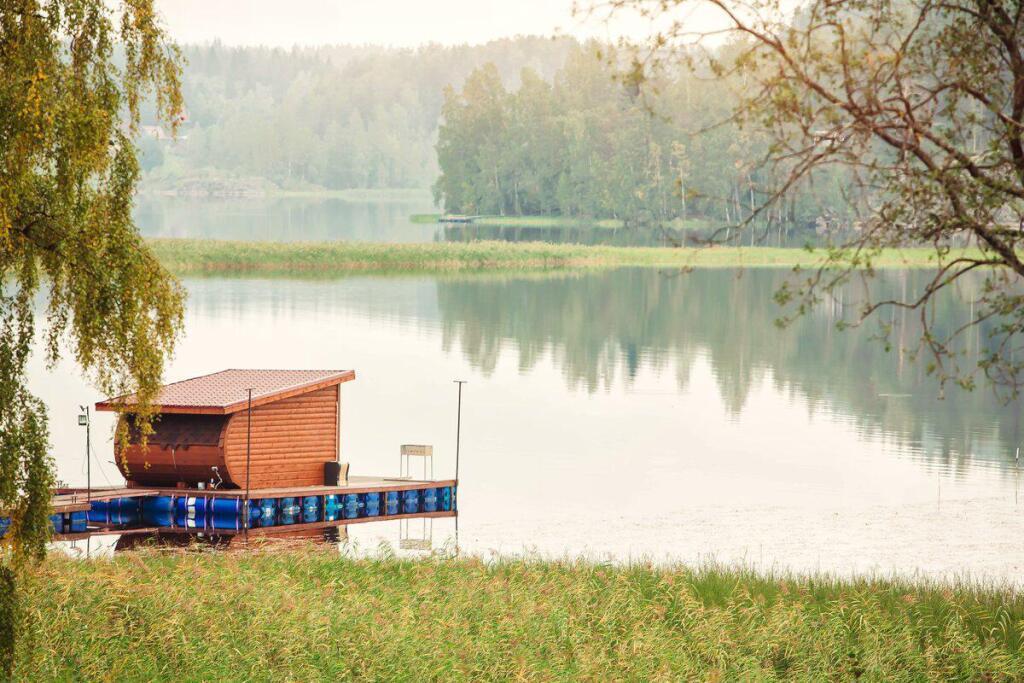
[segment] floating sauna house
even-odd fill
[[[325,485],[325,464],[340,461],[340,385],[355,378],[354,370],[263,370],[231,369],[163,386],[154,400],[155,420],[145,448],[133,423],[133,395],[96,403],[97,410],[119,411],[128,423],[130,443],[124,456],[117,454],[115,461],[130,486],[192,488],[199,484],[213,482],[221,489],[284,487]],[[248,389],[252,389],[251,440],[249,436]],[[247,483],[247,443],[250,447],[251,477]]]

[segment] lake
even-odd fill
[[[169,382],[229,367],[354,368],[358,378],[342,390],[342,451],[354,474],[398,474],[401,443],[434,443],[436,476],[454,475],[456,379],[465,379],[457,543],[463,552],[588,557],[595,559],[741,563],[767,570],[950,576],[1018,582],[1024,563],[1024,518],[1019,500],[1020,404],[1004,405],[986,389],[937,398],[938,389],[921,367],[869,340],[876,329],[836,331],[842,308],[823,305],[785,331],[773,326],[778,311],[769,296],[788,274],[777,270],[701,270],[687,274],[625,269],[576,275],[290,279],[188,279],[187,332],[167,373]],[[67,361],[50,372],[35,358],[32,387],[50,407],[52,439],[61,480],[84,485],[84,435],[75,420],[78,405],[99,399]],[[434,548],[455,544],[455,521],[445,518],[409,531],[393,521],[350,527],[351,543],[365,550],[428,534]],[[99,413],[94,421],[94,442],[104,472],[92,471],[96,484],[120,481],[112,461],[110,414]],[[969,315],[970,288],[950,295],[940,308],[951,326]],[[879,286],[913,290],[922,280],[922,273],[888,272]],[[913,316],[887,315],[897,338],[913,339]],[[964,350],[974,355],[985,336],[968,338]]]
[[[624,246],[675,246],[687,239],[687,235],[676,230],[665,230],[655,227],[611,228],[588,224],[555,227],[461,224],[418,223],[410,219],[415,214],[438,213],[429,191],[403,191],[389,199],[290,196],[235,199],[211,197],[206,198],[141,195],[136,198],[134,216],[143,236],[164,238],[185,237],[255,241],[331,241],[412,242],[491,240],[518,242],[536,241]],[[821,238],[812,229],[782,233],[773,230],[755,235],[760,245],[802,247]]]

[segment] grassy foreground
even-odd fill
[[[489,565],[473,560],[343,559],[328,550],[292,549],[275,552],[172,553],[149,551],[122,555],[113,560],[79,561],[53,556],[29,580],[27,601],[34,623],[19,655],[20,676],[40,680],[511,680],[936,680],[991,681],[1024,679],[1024,653],[1020,652],[1024,596],[993,590],[912,586],[896,582],[763,578],[736,571],[612,567],[580,563],[512,561]]]
[[[306,242],[248,242],[190,239],[156,239],[148,241],[159,260],[177,274],[243,273],[290,274],[306,272],[444,272],[498,270],[515,271],[597,268],[629,266],[650,267],[812,267],[822,260],[824,254],[803,249],[759,247],[686,248],[593,246],[534,242],[526,243],[495,241],[414,243]],[[921,248],[887,251],[874,260],[875,267],[935,267],[935,251]]]

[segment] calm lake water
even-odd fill
[[[776,330],[770,293],[788,273],[769,270],[710,270],[679,274],[629,269],[573,276],[348,278],[324,280],[252,279],[188,279],[187,333],[166,377],[175,380],[230,367],[355,368],[358,380],[343,387],[342,449],[355,474],[398,474],[400,443],[434,443],[436,476],[454,475],[455,378],[465,379],[458,543],[463,552],[586,556],[596,559],[742,563],[764,569],[970,577],[1018,582],[1024,566],[1024,508],[1019,499],[1020,404],[1003,405],[985,389],[937,399],[937,388],[916,365],[867,340],[874,330],[835,331],[838,306],[821,307],[786,331]],[[48,373],[37,358],[32,386],[51,407],[51,432],[61,479],[84,484],[83,433],[75,424],[76,406],[99,399],[68,362]],[[390,522],[351,526],[351,540],[365,550],[427,532]],[[94,482],[119,481],[112,463],[109,414],[95,419],[94,442],[106,475],[93,470]],[[941,312],[951,326],[969,316],[969,291],[944,300]],[[455,523],[449,519],[428,524],[434,548],[454,543]],[[886,273],[884,287],[913,289],[921,274]],[[897,335],[910,340],[915,331],[909,319],[893,318]],[[975,351],[983,336],[969,339],[968,352]]]
[[[145,195],[136,198],[135,220],[143,234],[152,237],[188,237],[218,239],[266,241],[332,241],[413,242],[491,240],[518,242],[541,241],[561,243],[649,246],[676,245],[687,238],[682,233],[654,228],[635,227],[614,229],[585,224],[568,227],[524,227],[493,225],[414,223],[410,218],[415,214],[437,213],[429,192],[407,194],[392,200],[295,197],[275,197],[248,199],[173,197]],[[819,238],[814,231],[758,234],[759,243],[774,246],[802,246]]]

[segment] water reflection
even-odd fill
[[[855,314],[862,294],[852,284],[836,301],[823,305],[782,332],[774,326],[781,312],[769,296],[791,273],[778,269],[720,270],[686,273],[628,270],[579,277],[438,282],[437,292],[446,348],[456,345],[484,373],[492,371],[505,348],[517,355],[519,368],[525,373],[551,354],[570,386],[593,391],[610,388],[619,372],[628,391],[644,365],[661,373],[674,372],[679,390],[686,391],[696,359],[707,358],[726,412],[734,418],[741,413],[755,387],[768,381],[780,395],[801,396],[810,411],[824,411],[845,417],[864,435],[894,440],[901,450],[929,457],[955,469],[970,457],[1015,465],[1015,450],[1020,441],[1020,401],[1006,403],[985,387],[969,392],[958,390],[942,401],[938,382],[926,375],[924,362],[913,362],[895,349],[911,347],[921,335],[917,315],[889,310],[884,322],[891,324],[895,350],[888,353],[878,339],[878,325],[840,331],[835,324]],[[969,321],[973,281],[965,281],[960,290],[945,294],[936,309],[939,333]],[[926,283],[927,274],[913,271],[882,272],[872,288],[875,296],[913,293]],[[965,340],[965,365],[973,365],[987,336],[984,326]]]
[[[408,518],[394,521],[385,520],[362,524],[326,523],[319,527],[296,530],[280,528],[247,537],[242,533],[186,532],[180,529],[162,529],[102,530],[85,533],[56,536],[51,544],[54,549],[79,559],[111,556],[115,553],[141,549],[179,549],[192,551],[279,548],[286,545],[311,543],[334,546],[344,555],[361,557],[385,554],[406,557],[421,557],[435,553],[451,554],[457,552],[453,518]]]
[[[199,238],[256,241],[338,241],[429,242],[437,232],[437,224],[415,224],[410,219],[412,214],[434,211],[429,192],[420,194],[402,195],[394,200],[291,197],[275,197],[240,199],[149,196],[139,196],[136,201],[134,216],[142,234],[148,237]]]
[[[459,545],[465,552],[587,554],[596,558],[742,561],[770,569],[958,573],[1015,581],[1024,569],[1024,519],[1019,506],[1019,404],[1004,405],[986,389],[942,399],[921,367],[869,341],[874,329],[837,331],[834,324],[853,298],[817,309],[786,331],[776,330],[770,293],[786,274],[769,270],[701,270],[682,276],[650,270],[621,270],[568,276],[352,278],[329,280],[188,279],[187,333],[168,372],[169,381],[230,367],[352,367],[358,374],[342,395],[342,455],[355,474],[398,475],[400,443],[434,444],[438,477],[454,474],[455,378],[469,379],[463,403]],[[79,403],[99,399],[66,363],[49,373],[37,358],[32,387],[51,407],[51,430],[60,477],[72,484],[83,484],[82,435],[74,420]],[[94,437],[94,482],[116,474],[98,414]],[[950,325],[968,318],[970,290],[945,297],[937,314]],[[887,273],[881,286],[913,290],[921,274]],[[906,342],[917,332],[910,317],[890,320]],[[401,550],[402,532],[397,524],[388,532],[390,545]],[[434,545],[448,544],[452,529],[433,530]],[[965,341],[969,356],[985,341],[982,332]]]
[[[429,192],[402,192],[391,200],[326,197],[266,197],[245,199],[180,197],[141,195],[136,200],[134,217],[143,235],[150,237],[197,238],[266,241],[333,241],[410,242],[494,240],[516,242],[538,241],[560,243],[629,246],[672,246],[710,235],[713,228],[690,232],[669,227],[643,226],[612,228],[584,221],[570,226],[527,226],[414,222],[412,215],[437,213]],[[795,247],[843,237],[817,232],[811,224],[801,227],[781,227],[749,233],[743,240],[752,239],[761,245]]]

